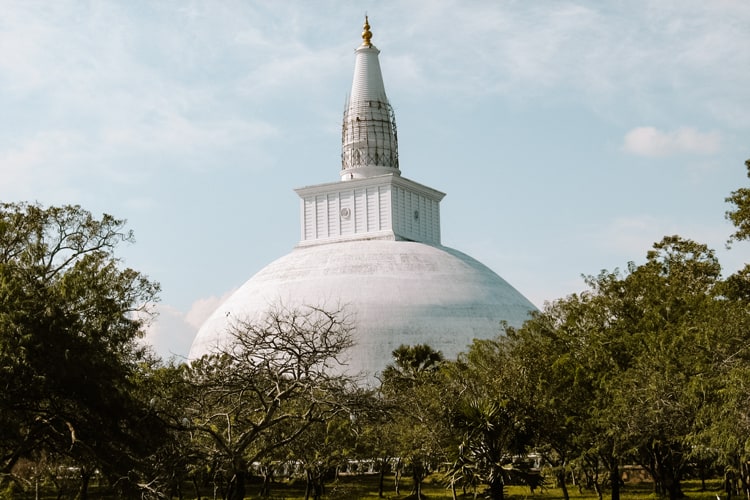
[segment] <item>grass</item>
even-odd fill
[[[378,500],[378,475],[342,475],[336,482],[326,484],[324,500]],[[532,494],[527,486],[509,486],[506,491],[506,500],[563,500],[562,491],[558,488],[550,488],[538,489]],[[721,480],[707,481],[706,490],[702,491],[700,481],[684,481],[683,490],[688,500],[716,500],[718,495],[726,498],[721,490]],[[279,481],[272,485],[270,500],[304,500],[305,482],[299,481]],[[621,491],[621,500],[655,500],[659,497],[653,493],[653,485],[649,482],[634,482],[625,484]],[[451,491],[444,486],[438,474],[427,478],[422,485],[423,496],[428,500],[452,500]],[[392,475],[385,477],[383,498],[391,500],[408,500],[413,484],[407,476],[403,478],[400,485],[400,495],[395,494],[394,479]],[[569,486],[570,500],[598,500],[596,493],[592,490],[579,491],[576,486]],[[259,499],[260,484],[248,482],[246,499]],[[115,497],[97,492],[98,488],[92,488],[89,498],[93,500],[109,499]],[[191,486],[185,484],[183,500],[196,500]],[[18,493],[6,498],[30,499],[35,497],[33,492]],[[474,499],[473,491],[465,493],[458,489],[457,494],[460,500]],[[43,500],[56,498],[47,491],[38,497]],[[203,500],[213,499],[213,495],[206,491],[202,495]],[[609,491],[604,491],[603,500],[609,500]]]
[[[378,500],[378,475],[342,476],[336,482],[327,484],[324,498],[332,500]],[[561,488],[550,488],[538,489],[532,494],[527,486],[509,486],[506,491],[506,500],[563,500]],[[687,481],[683,483],[683,490],[688,500],[716,500],[717,496],[723,494],[720,487],[721,481],[716,480],[707,482],[705,491],[701,491],[700,481]],[[283,482],[272,485],[270,500],[304,500],[304,481],[289,483]],[[649,482],[634,482],[625,484],[621,491],[621,500],[654,500],[659,498],[653,491],[653,484]],[[451,493],[437,475],[428,477],[424,482],[422,488],[423,496],[429,500],[453,500]],[[409,478],[404,477],[401,482],[399,496],[395,493],[393,476],[386,476],[384,484],[384,498],[391,500],[406,500],[410,498],[412,483]],[[576,486],[568,486],[570,500],[599,500],[594,490],[579,491]],[[259,487],[254,484],[248,484],[248,499],[258,498]],[[473,492],[464,493],[458,489],[457,494],[459,499],[473,499]],[[604,500],[609,499],[609,491],[604,491]]]

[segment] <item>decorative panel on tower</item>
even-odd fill
[[[438,202],[422,194],[400,187],[394,187],[394,232],[402,239],[436,244],[440,243],[440,226]]]

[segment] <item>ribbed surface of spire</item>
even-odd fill
[[[362,37],[364,42],[356,50],[354,77],[350,97],[344,112],[342,131],[342,163],[341,180],[370,177],[390,173],[401,175],[399,170],[396,125],[394,114],[386,95],[378,56],[380,52],[370,41],[372,34],[369,30],[369,24],[366,19]]]

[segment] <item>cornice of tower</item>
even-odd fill
[[[301,197],[325,194],[332,192],[337,189],[354,189],[390,185],[396,185],[403,188],[407,188],[414,193],[418,193],[435,201],[441,201],[446,195],[445,193],[425,185],[404,177],[391,174],[354,179],[343,185],[339,181],[300,187],[293,190]]]

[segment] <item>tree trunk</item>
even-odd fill
[[[598,500],[602,500],[603,496],[602,488],[599,479],[598,463],[595,468],[589,479],[597,495]]]
[[[425,467],[421,461],[415,461],[412,465],[412,475],[414,486],[414,491],[417,500],[422,500],[421,489],[421,483],[425,476]]]
[[[498,477],[491,481],[488,487],[490,499],[493,500],[504,500],[504,482],[502,477]]]
[[[246,492],[245,485],[246,473],[244,469],[237,468],[241,470],[236,470],[230,482],[229,489],[227,493],[227,500],[244,500]]]
[[[574,484],[577,488],[580,496],[583,494],[583,486],[582,482],[580,478],[576,472],[574,468],[571,473],[572,482],[573,486]]]
[[[323,473],[319,470],[315,470],[312,476],[312,482],[313,500],[321,500],[322,496],[324,492],[323,477]]]
[[[656,469],[660,478],[662,486],[662,493],[668,496],[670,500],[677,500],[684,497],[682,493],[680,480],[682,455],[679,448],[676,449],[672,446],[656,446],[657,460],[657,465]]]
[[[740,469],[741,471],[740,479],[741,481],[742,491],[744,492],[746,499],[750,499],[750,468],[747,462],[742,462]]]
[[[402,462],[400,458],[397,461],[394,473],[394,478],[395,494],[398,495],[400,494],[400,480],[402,472]]]
[[[260,498],[266,498],[270,496],[270,490],[271,484],[273,480],[273,470],[271,464],[267,465],[262,465],[260,468],[263,480],[259,494]]]
[[[192,481],[195,491],[196,497],[197,500],[202,500],[202,499],[198,483],[196,478],[193,478]]]
[[[92,473],[88,471],[82,467],[81,470],[81,482],[80,487],[77,498],[80,500],[87,500],[88,496],[88,489]]]
[[[260,498],[266,498],[270,496],[270,479],[268,475],[264,474],[263,476],[263,480],[259,494]]]
[[[598,459],[594,461],[592,466],[592,470],[587,470],[586,474],[587,476],[587,483],[591,485],[597,494],[598,500],[602,500],[603,496],[602,488],[599,479],[599,461]]]
[[[558,484],[562,491],[563,497],[564,500],[569,500],[569,494],[566,483],[567,475],[565,464],[563,463],[560,470],[558,474]]]
[[[612,466],[610,471],[611,493],[611,500],[620,500],[620,489],[621,481],[618,464],[615,461]]]
[[[379,478],[378,497],[383,499],[384,495],[384,480],[386,468],[386,460],[381,458],[381,464],[379,474]]]

